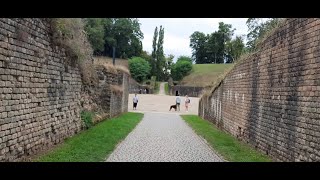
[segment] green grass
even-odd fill
[[[271,160],[270,158],[260,152],[257,151],[248,145],[244,143],[239,141],[234,137],[218,129],[211,123],[195,115],[181,115],[182,118],[193,128],[196,133],[202,137],[221,155],[228,161],[235,162],[270,162]]]
[[[220,74],[224,73],[226,69],[230,68],[233,65],[229,64],[195,64],[194,63],[192,72],[187,76],[182,79],[180,83],[181,85],[205,87],[210,85],[217,79]]]
[[[167,95],[169,95],[169,86],[167,81],[164,85],[165,93]]]
[[[66,140],[65,142],[46,154],[39,157],[35,159],[35,161],[46,162],[97,162],[104,161],[107,156],[115,149],[116,145],[128,135],[141,120],[144,114],[140,113],[134,113],[128,112],[116,118],[113,118],[102,122],[93,127],[74,136]]]

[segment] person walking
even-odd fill
[[[186,113],[187,111],[188,113],[188,109],[190,102],[190,98],[189,100],[188,95],[184,96],[186,97],[185,102]]]
[[[137,94],[135,94],[135,96],[133,98],[133,110],[136,110],[137,106],[138,100]]]
[[[181,100],[179,95],[177,95],[176,100],[176,105],[177,111],[180,111],[180,106]]]

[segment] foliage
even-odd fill
[[[129,69],[132,77],[138,82],[143,82],[149,74],[151,69],[151,68],[148,62],[144,59],[140,57],[134,57],[131,59],[129,59]]]
[[[94,113],[92,112],[86,111],[82,111],[80,115],[81,115],[81,119],[84,121],[85,125],[85,126],[87,129],[93,126],[93,122],[92,119],[94,115]]]
[[[140,29],[140,24],[137,18],[85,18],[86,25],[85,28],[86,32],[88,33],[89,39],[94,49],[94,55],[103,55],[111,57],[113,56],[113,48],[114,46],[116,51],[114,55],[118,58],[130,58],[134,56],[139,56],[142,51],[142,44],[141,40],[143,39],[143,34]]]
[[[178,80],[178,81],[182,79],[183,77],[188,75],[191,72],[192,68],[192,63],[188,61],[177,61],[177,63],[175,63],[172,67],[171,75],[172,75],[173,80]]]
[[[164,29],[161,25],[158,32],[158,27],[156,27],[154,32],[152,48],[153,48],[151,56],[151,63],[150,63],[152,68],[151,71],[151,75],[157,77],[157,80],[164,80],[168,78],[169,76],[170,70],[170,56],[167,58],[165,57],[163,48],[164,38]]]
[[[180,56],[177,58],[177,62],[182,61],[187,61],[192,63],[193,62],[192,58],[191,58],[188,56]]]
[[[247,35],[247,41],[248,39],[247,45],[249,50],[252,51],[255,49],[258,41],[260,39],[269,31],[274,28],[281,22],[281,18],[271,18],[264,20],[266,19],[258,18],[248,18],[247,22],[245,23],[247,24],[249,33]]]
[[[244,47],[243,43],[243,39],[238,37],[234,40],[231,40],[235,30],[231,24],[226,24],[222,22],[219,22],[219,27],[218,31],[216,31],[210,34],[205,35],[204,33],[196,31],[190,37],[190,46],[192,49],[192,57],[196,64],[218,63],[233,62],[235,57],[239,57],[239,52],[242,53]]]

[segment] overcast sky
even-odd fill
[[[173,54],[176,58],[181,55],[186,55],[191,57],[192,53],[190,46],[189,48],[190,40],[190,36],[193,32],[198,31],[208,34],[212,33],[218,29],[218,23],[223,22],[227,24],[232,24],[232,28],[236,28],[234,35],[246,35],[248,29],[246,23],[247,18],[139,18],[139,22],[141,23],[141,30],[144,34],[143,45],[143,49],[150,53],[152,52],[152,41],[155,28],[157,26],[159,30],[161,24],[164,28],[164,51],[165,55]]]

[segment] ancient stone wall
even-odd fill
[[[50,24],[45,20],[41,19],[14,19],[0,18],[0,121],[0,161],[16,161],[27,155],[31,155],[54,144],[59,143],[65,138],[73,135],[81,130],[82,126],[82,122],[80,118],[80,106],[79,102],[82,82],[78,68],[64,64],[66,57],[64,51],[57,47],[52,47],[49,35]]]
[[[176,85],[174,86],[169,86],[169,89],[170,95],[174,95],[175,97],[177,90],[180,95],[180,96],[184,96],[188,95],[190,97],[199,97],[199,94],[200,96],[204,88],[202,87],[182,86],[184,85]]]
[[[115,116],[127,111],[129,75],[121,71],[113,72],[104,71],[98,68],[97,71],[101,82],[96,86],[88,86],[83,83],[78,64],[68,65],[68,58],[63,48],[54,45],[50,35],[51,33],[51,23],[46,19],[19,19],[0,18],[0,161],[22,161],[28,156],[37,154],[39,151],[47,149],[84,129],[84,124],[80,116],[82,110],[92,111],[99,115],[99,121]],[[111,89],[111,85],[116,85],[122,89],[121,93],[115,94]]]
[[[303,19],[288,19],[271,35],[262,43],[259,51],[235,65],[235,67],[213,91],[210,95],[204,96],[200,99],[199,110],[199,115],[205,119],[212,122],[222,129],[244,141],[278,161],[320,161],[320,56],[320,19],[305,18]]]

